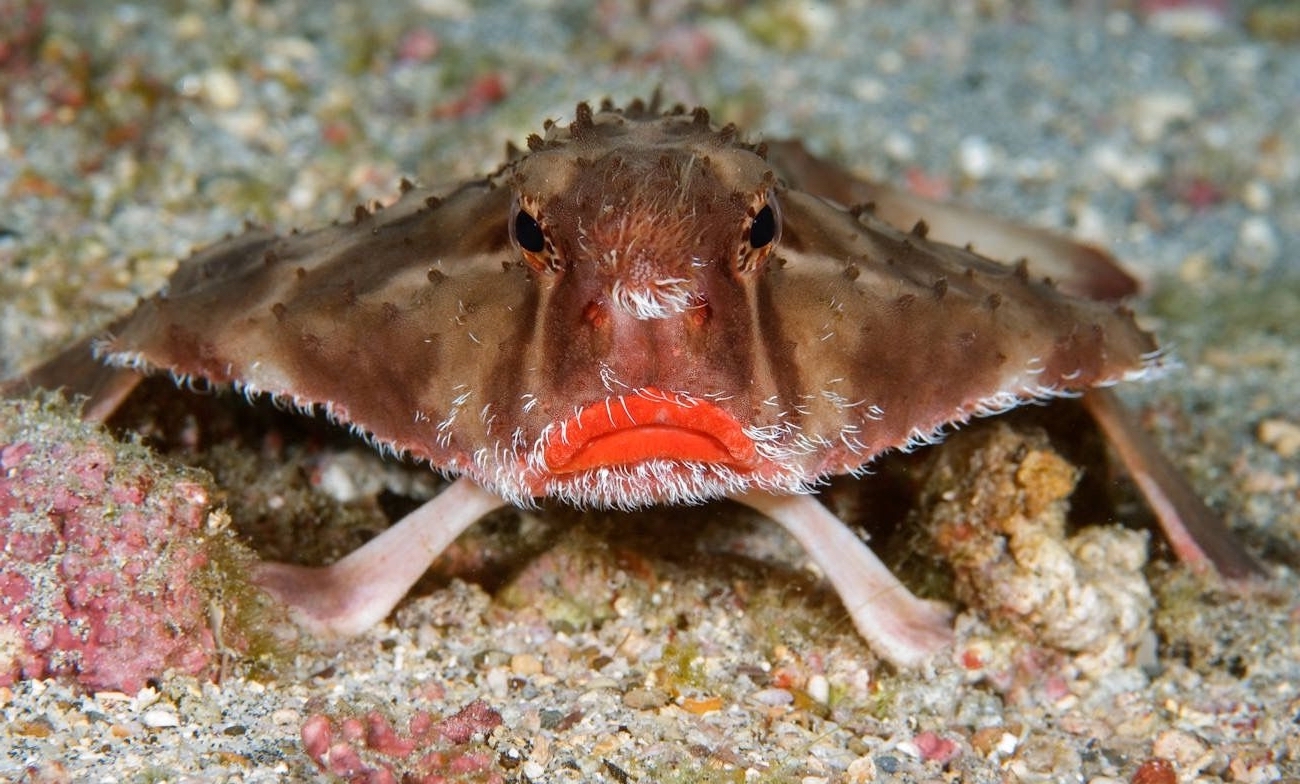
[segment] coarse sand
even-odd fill
[[[1121,486],[1116,503],[1062,507],[1050,493],[1041,503],[1061,530],[998,566],[999,586],[966,586],[955,651],[918,674],[884,666],[853,633],[841,608],[778,528],[728,505],[624,515],[549,508],[498,515],[471,530],[391,619],[359,638],[333,647],[238,641],[255,652],[194,676],[171,672],[133,693],[87,691],[68,680],[25,680],[0,689],[0,781],[209,782],[319,780],[325,758],[352,780],[602,782],[1300,782],[1300,582],[1295,574],[1300,513],[1300,53],[1296,3],[726,3],[292,2],[52,3],[0,0],[0,377],[20,372],[159,289],[179,258],[252,222],[290,230],[348,216],[355,204],[394,198],[400,177],[441,185],[490,171],[548,117],[569,120],[578,101],[663,95],[736,123],[754,138],[793,138],[858,172],[1109,246],[1146,286],[1134,307],[1179,360],[1163,378],[1120,390],[1176,462],[1269,569],[1270,580],[1236,589],[1187,574],[1141,526],[1148,516]],[[262,407],[241,427],[242,402],[207,396],[188,410],[183,393],[158,389],[160,403],[131,415],[174,447],[158,459],[131,445],[113,460],[146,460],[164,483],[195,482],[211,495],[212,511],[264,557],[331,560],[440,487],[430,471],[385,461],[362,444]],[[934,508],[1007,478],[995,471],[961,475],[993,454],[1072,477],[1037,434],[972,427],[939,469],[918,457],[903,467],[941,482]],[[0,444],[107,449],[63,409],[24,404],[0,408]],[[925,508],[891,510],[903,534],[876,537],[919,590],[935,567],[908,549],[934,527]],[[883,520],[885,503],[836,483],[828,496],[844,510]],[[222,423],[228,442],[185,444],[190,409]]]

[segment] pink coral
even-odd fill
[[[400,734],[388,718],[374,710],[359,718],[353,717],[337,720],[322,714],[311,715],[301,730],[303,746],[309,757],[323,770],[354,784],[379,784],[398,781],[437,784],[450,781],[495,784],[505,779],[496,768],[493,754],[486,749],[469,746],[476,736],[484,735],[503,722],[501,716],[483,701],[473,701],[451,716],[437,721],[426,711],[417,711],[410,719],[407,734]]]
[[[220,653],[209,619],[214,579],[213,546],[223,538],[205,530],[210,505],[208,488],[198,479],[171,479],[142,448],[115,444],[105,435],[34,401],[5,401],[0,412],[0,686],[22,678],[71,677],[90,689],[136,691],[168,670],[210,676],[216,673]]]

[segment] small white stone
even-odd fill
[[[156,708],[145,712],[141,718],[142,723],[147,727],[154,728],[163,728],[176,727],[180,725],[179,719],[174,712],[166,709]]]
[[[863,77],[854,81],[851,87],[852,93],[857,100],[864,103],[876,103],[884,99],[888,93],[888,89],[884,82],[878,79],[870,77]]]
[[[1276,233],[1268,220],[1260,215],[1245,218],[1240,225],[1234,257],[1235,261],[1248,269],[1261,270],[1268,268],[1275,262],[1279,254],[1279,243]]]
[[[274,711],[269,715],[272,723],[278,726],[291,726],[300,724],[302,721],[302,715],[298,710],[291,708],[282,708]]]
[[[382,473],[383,467],[367,455],[352,450],[337,455],[325,461],[321,469],[318,487],[340,503],[347,503],[371,496],[379,492],[384,486]]]
[[[1074,228],[1071,233],[1078,239],[1104,245],[1108,244],[1113,241],[1115,235],[1105,213],[1093,205],[1086,203],[1081,203],[1073,211]]]
[[[1211,750],[1207,743],[1189,730],[1171,729],[1160,733],[1153,742],[1152,750],[1155,755],[1169,759],[1181,766],[1190,767],[1199,761],[1203,760]]]
[[[1195,103],[1191,96],[1181,93],[1165,91],[1147,93],[1135,99],[1130,108],[1131,117],[1130,122],[1137,139],[1145,143],[1151,143],[1159,140],[1166,134],[1170,126],[1194,118],[1196,111]]]
[[[236,78],[230,72],[223,69],[213,69],[206,72],[202,78],[202,94],[213,107],[220,110],[230,110],[240,103],[242,96],[242,91]]]
[[[1241,195],[1241,200],[1246,207],[1256,212],[1264,212],[1271,209],[1273,202],[1271,190],[1267,184],[1259,180],[1251,180],[1244,184]]]
[[[788,690],[776,688],[770,688],[754,692],[750,697],[757,703],[771,707],[787,705],[792,704],[794,700],[793,695]]]
[[[830,696],[830,686],[826,677],[820,674],[816,674],[809,678],[806,689],[808,695],[815,701],[822,704],[828,704]]]
[[[320,189],[314,179],[309,176],[304,178],[290,187],[285,197],[287,203],[294,210],[301,211],[306,210],[316,202],[320,194]]]
[[[1120,186],[1128,190],[1137,190],[1157,178],[1161,171],[1161,164],[1154,154],[1149,153],[1125,151],[1114,145],[1104,144],[1092,150],[1090,157],[1096,167]]]
[[[995,749],[1001,756],[1005,757],[1011,755],[1017,748],[1019,743],[1019,739],[1015,734],[1009,733],[1003,733],[996,745]]]
[[[486,685],[494,697],[503,698],[508,695],[510,674],[505,667],[494,667],[488,671],[485,677]]]
[[[916,156],[915,140],[909,134],[896,130],[888,133],[883,140],[883,149],[893,160],[904,161],[910,161]]]
[[[964,175],[970,179],[979,180],[988,176],[994,170],[998,156],[993,147],[983,137],[975,136],[967,136],[960,141],[958,151],[958,160],[959,166]]]
[[[1171,36],[1188,40],[1198,40],[1206,38],[1224,29],[1225,22],[1223,14],[1212,8],[1193,5],[1182,6],[1163,8],[1148,15],[1147,22],[1152,29]]]
[[[161,696],[157,690],[150,686],[146,686],[139,691],[132,699],[132,706],[135,711],[140,712],[145,711],[159,700]]]

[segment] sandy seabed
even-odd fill
[[[21,681],[0,690],[0,779],[19,781],[280,781],[323,777],[312,756],[356,754],[357,768],[471,781],[1035,781],[1300,781],[1300,674],[1295,537],[1300,516],[1300,48],[1287,35],[1287,4],[1149,13],[1120,4],[754,4],[568,5],[426,1],[407,4],[46,4],[0,1],[5,18],[26,20],[0,33],[0,376],[12,375],[103,324],[161,286],[179,258],[253,221],[287,229],[348,216],[356,203],[394,198],[402,175],[433,185],[488,172],[547,117],[570,119],[577,100],[629,100],[659,89],[668,100],[702,105],[760,138],[794,137],[857,171],[1108,245],[1147,286],[1136,308],[1182,363],[1161,379],[1121,390],[1199,489],[1270,568],[1271,582],[1236,591],[1183,574],[1156,542],[1124,572],[1151,601],[1135,610],[1140,634],[1101,625],[1067,645],[975,606],[960,608],[956,653],[915,674],[884,666],[848,628],[842,610],[779,531],[728,506],[630,517],[556,510],[502,516],[473,531],[390,621],[344,646],[229,662],[219,681],[169,674],[134,693],[87,692],[68,680]],[[156,470],[199,480],[249,543],[268,557],[335,558],[436,487],[425,472],[385,463],[363,448],[272,420],[271,444],[244,439],[166,455]],[[6,407],[7,443],[85,443],[71,418]],[[1090,552],[1130,543],[1105,566],[1118,569],[1143,538],[1112,529]],[[1139,522],[1143,513],[1121,504],[1118,522]],[[359,491],[328,478],[363,476]]]

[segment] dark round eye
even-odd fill
[[[541,253],[545,248],[545,236],[541,227],[535,218],[523,209],[519,209],[516,214],[514,224],[514,236],[516,241],[523,250],[535,253]]]
[[[766,205],[755,215],[751,223],[749,235],[749,242],[752,248],[757,249],[765,247],[775,239],[777,229],[775,212],[770,205]]]

